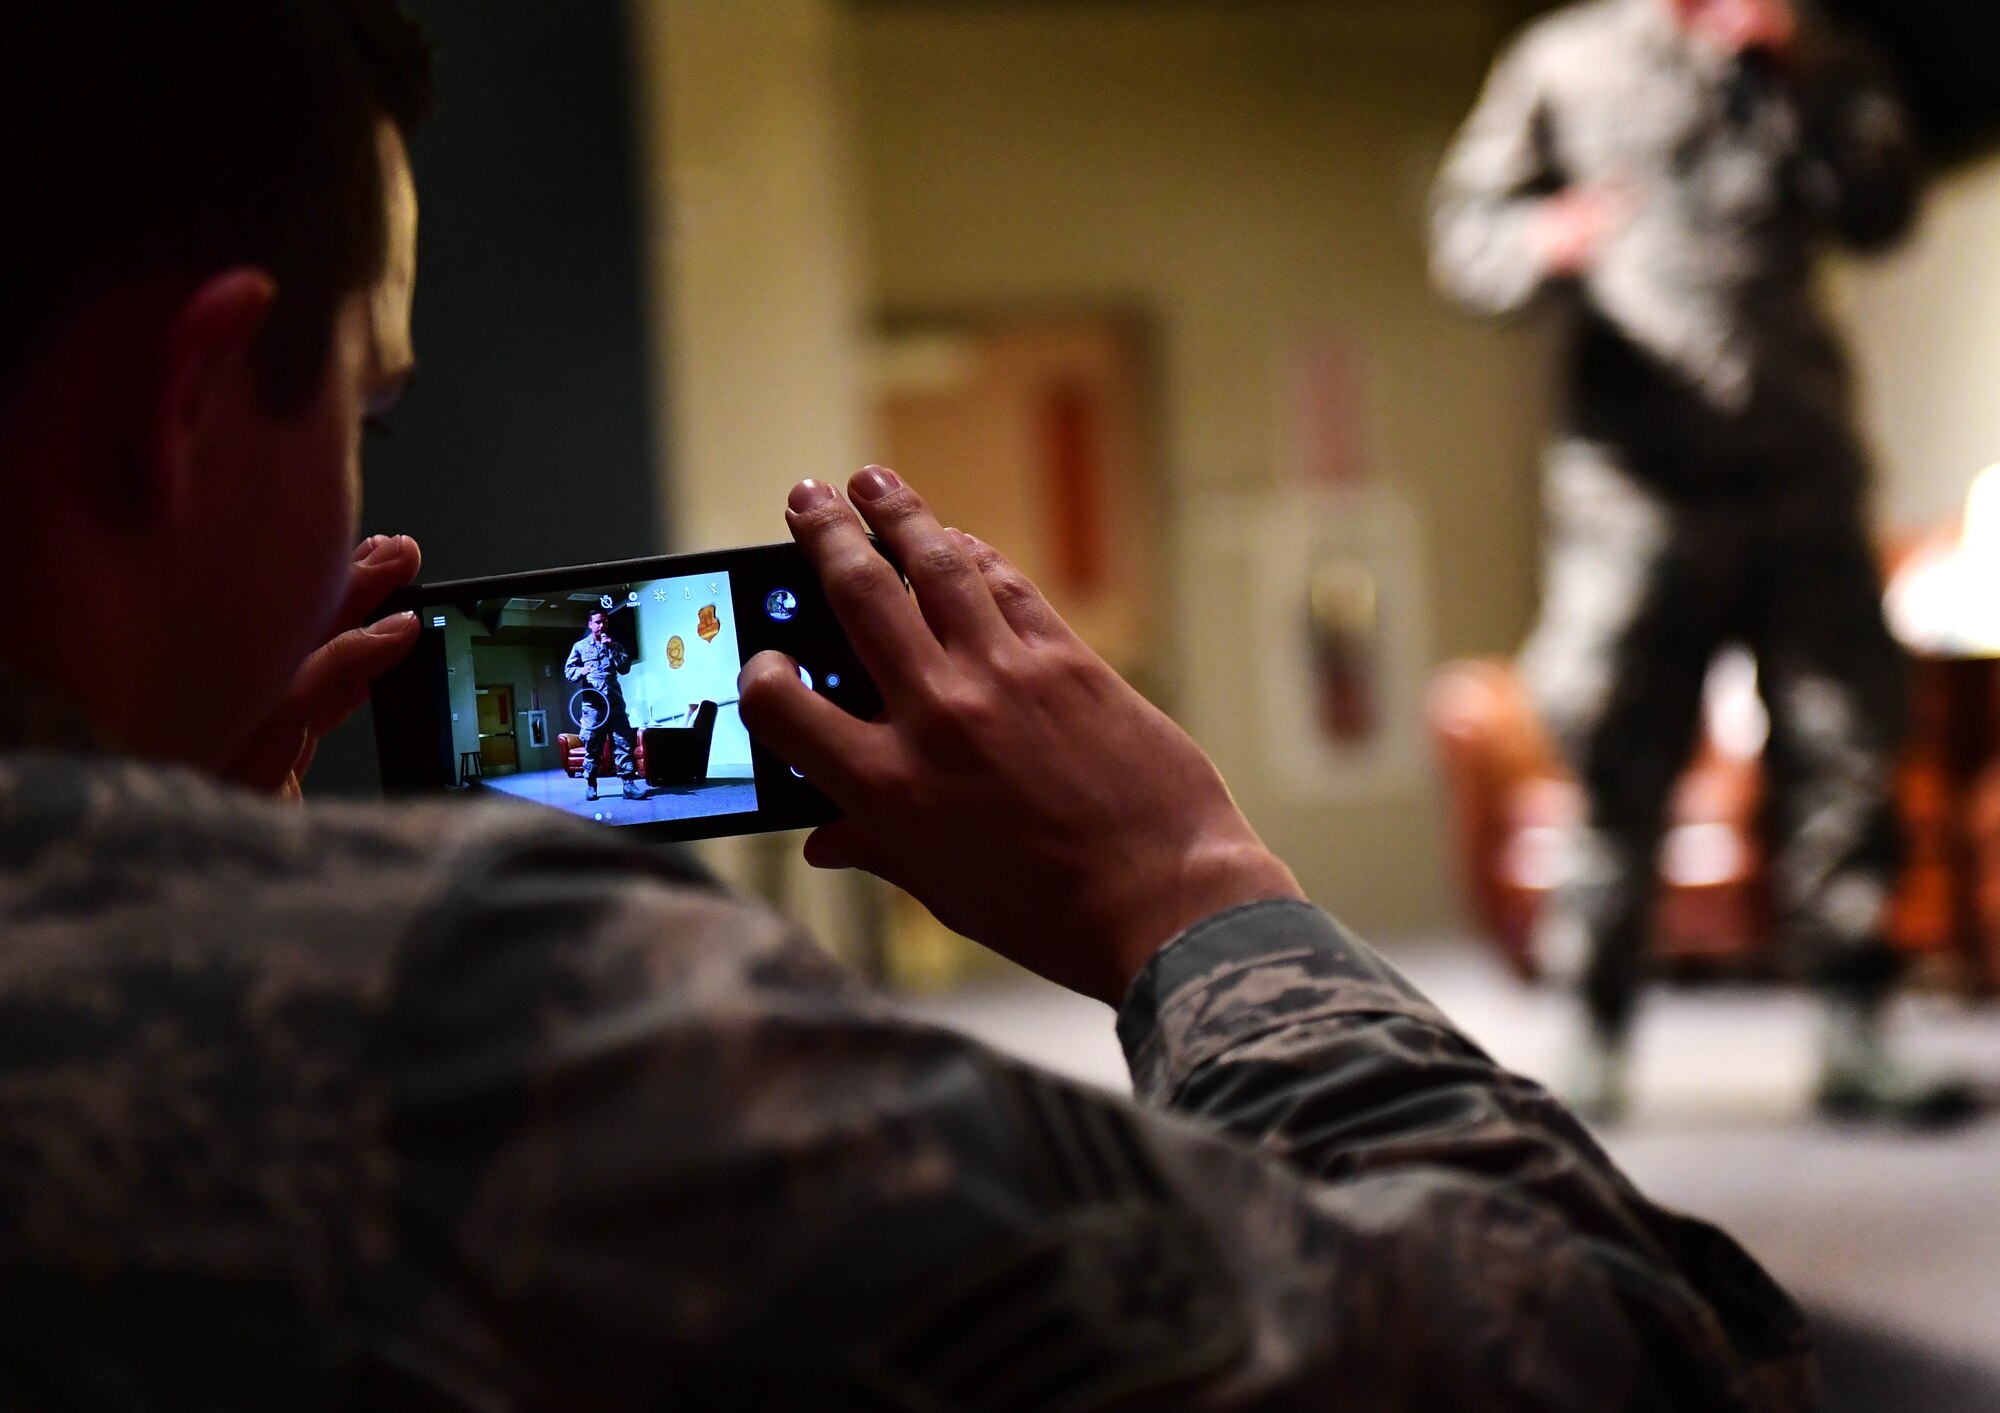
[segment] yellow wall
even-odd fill
[[[1881,453],[1882,509],[1891,524],[1919,528],[1958,513],[1973,475],[2000,460],[2000,158],[1954,177],[1939,189],[1918,240],[1887,263],[1858,267],[1842,282],[1866,388],[1865,413]]]
[[[860,335],[863,302],[848,146],[847,12],[833,0],[633,0],[645,100],[643,117],[654,217],[651,245],[655,289],[659,392],[668,431],[663,476],[673,544],[691,550],[783,539],[785,494],[801,477],[843,478],[863,462]],[[722,841],[705,849],[705,858],[727,879],[782,902],[826,943],[851,952],[868,929],[872,903],[865,885],[804,870],[796,838]]]
[[[1351,340],[1368,358],[1374,465],[1417,508],[1424,542],[1431,657],[1513,650],[1528,624],[1534,597],[1536,447],[1542,409],[1534,344],[1462,322],[1435,300],[1424,278],[1423,201],[1437,158],[1471,102],[1499,34],[1486,6],[1175,3],[1171,5],[860,7],[854,46],[871,296],[878,313],[1127,304],[1150,313],[1160,341],[1164,450],[1174,542],[1168,702],[1217,758],[1255,820],[1323,902],[1376,935],[1445,926],[1458,912],[1440,855],[1439,815],[1421,757],[1398,779],[1329,804],[1296,798],[1264,763],[1243,663],[1231,659],[1251,566],[1205,552],[1218,495],[1272,487],[1281,462],[1279,346],[1297,333],[1328,329]]]
[[[637,28],[648,77],[647,146],[655,192],[652,252],[659,298],[660,390],[669,428],[667,491],[673,541],[686,549],[782,539],[784,493],[800,477],[843,477],[860,465],[862,449],[858,340],[862,296],[847,129],[846,12],[829,0],[636,0]]]

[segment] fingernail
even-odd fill
[[[364,567],[371,567],[386,562],[399,554],[402,546],[402,536],[375,536],[361,546],[356,562]]]
[[[417,622],[416,612],[403,612],[378,621],[367,628],[367,635],[384,638],[395,637],[403,634]]]
[[[948,527],[945,532],[960,546],[969,550],[976,547],[976,541],[967,533],[954,527]]]
[[[859,499],[872,502],[884,498],[902,487],[903,483],[894,471],[884,467],[870,465],[855,477],[851,488],[854,495]]]
[[[803,514],[836,499],[836,492],[830,484],[810,479],[796,485],[789,496],[788,504],[791,512]]]

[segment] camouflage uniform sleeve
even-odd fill
[[[1132,989],[1119,1024],[1141,1099],[1226,1130],[1312,1180],[1314,1209],[1377,1240],[1381,1289],[1402,1308],[1389,1323],[1402,1340],[1429,1346],[1430,1378],[1449,1368],[1497,1379],[1483,1395],[1470,1385],[1453,1394],[1463,1408],[1522,1406],[1507,1378],[1544,1379],[1525,1407],[1811,1407],[1811,1369],[1802,1320],[1792,1303],[1731,1240],[1708,1226],[1660,1211],[1634,1190],[1568,1111],[1538,1086],[1502,1070],[1466,1039],[1399,974],[1315,907],[1268,903],[1206,922],[1162,953]],[[1582,1380],[1605,1379],[1583,1397]]]
[[[394,1197],[364,1348],[368,1387],[527,1407],[869,1407],[916,1410],[1257,1409],[1786,1409],[1800,1406],[1798,1333],[1783,1298],[1724,1237],[1649,1209],[1550,1100],[1494,1069],[1386,968],[1307,907],[1262,907],[1217,919],[1174,943],[1135,988],[1120,1023],[1148,1103],[1137,1106],[1010,1062],[964,1038],[906,1021],[774,917],[579,844],[514,857],[467,880],[412,941],[377,1071],[391,1077]]]
[[[584,660],[581,642],[574,645],[564,667],[564,675],[569,682],[578,682],[583,680],[587,674],[587,666]]]
[[[1495,317],[1516,314],[1528,307],[1545,285],[1547,275],[1531,241],[1531,225],[1540,203],[1563,185],[1548,151],[1547,112],[1540,80],[1539,45],[1532,34],[1499,60],[1478,104],[1446,158],[1432,198],[1432,274],[1441,292],[1473,312]]]
[[[1801,76],[1804,159],[1800,167],[1799,192],[1804,205],[1851,247],[1865,252],[1895,245],[1909,233],[1918,218],[1924,189],[1924,168],[1907,111],[1884,64],[1869,49],[1838,36],[1804,59]]]

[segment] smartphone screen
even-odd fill
[[[386,787],[396,795],[449,792],[527,802],[662,839],[687,839],[808,827],[834,817],[834,809],[800,774],[754,741],[741,718],[737,678],[744,663],[764,649],[781,649],[799,663],[804,685],[864,719],[880,713],[880,699],[823,597],[815,574],[796,545],[769,546],[426,586],[403,592],[387,611],[415,610],[422,628],[416,650],[374,690],[376,737]]]

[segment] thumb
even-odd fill
[[[408,654],[419,636],[414,614],[402,614],[340,635],[307,658],[279,706],[240,751],[225,773],[230,780],[261,792],[283,791],[288,777],[302,776],[311,758],[315,738],[336,728],[365,701],[372,681]]]
[[[973,937],[964,924],[927,889],[857,819],[838,819],[829,825],[821,825],[806,837],[806,863],[817,869],[849,869],[870,875],[916,899],[932,917],[962,937]]]
[[[858,720],[826,698],[807,688],[799,677],[797,663],[775,651],[757,654],[739,675],[740,714],[751,735],[850,813],[860,796],[859,782],[877,749],[879,729]]]
[[[812,868],[828,870],[858,870],[886,878],[895,868],[887,853],[867,830],[852,818],[841,818],[814,830],[807,840],[804,849],[805,860]]]
[[[287,794],[287,781],[296,781],[298,763],[305,754],[311,736],[303,724],[285,718],[277,718],[263,726],[222,773],[231,782],[257,792]]]
[[[941,907],[891,852],[857,820],[844,817],[814,830],[805,843],[804,856],[810,867],[827,870],[855,870],[867,873],[903,891],[932,913],[946,927],[963,935],[970,935],[953,917],[948,909]]]
[[[337,636],[309,657],[297,677],[285,705],[317,735],[335,729],[365,701],[373,681],[407,657],[420,636],[415,614],[404,613]]]

